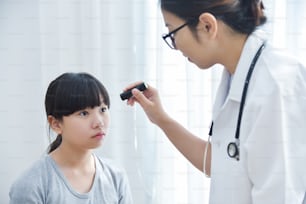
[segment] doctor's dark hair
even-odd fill
[[[87,73],[64,73],[51,82],[48,87],[45,98],[45,109],[47,117],[51,116],[62,122],[63,116],[68,116],[75,112],[89,107],[93,108],[97,106],[100,106],[102,102],[110,108],[110,100],[109,95],[106,89],[101,82],[91,75]],[[57,135],[57,138],[50,144],[49,148],[48,153],[50,153],[60,146],[62,139],[62,135]],[[100,101],[102,97],[103,101]]]
[[[177,16],[186,21],[190,22],[188,25],[192,31],[195,31],[198,21],[199,16],[203,13],[207,12],[213,14],[217,19],[221,20],[236,32],[249,35],[255,30],[257,26],[263,25],[267,21],[266,17],[263,12],[264,8],[263,2],[260,0],[160,0],[161,9],[169,12]]]

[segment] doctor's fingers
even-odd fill
[[[127,88],[131,90],[132,94],[133,97],[129,98],[128,103],[128,105],[134,105],[134,102],[137,101],[133,93],[138,94],[139,94],[139,91],[136,89],[139,89],[144,95],[148,100],[154,101],[154,98],[158,98],[158,94],[157,90],[148,84],[143,82],[140,83],[136,82],[134,83],[129,85]],[[133,92],[134,88],[136,90]],[[143,98],[142,102],[144,100]],[[131,87],[133,88],[128,88]]]
[[[135,88],[132,90],[133,97],[132,97],[128,100],[128,104],[132,105],[136,102],[138,102],[142,107],[144,110],[147,107],[151,107],[149,106],[153,105],[154,101],[151,101],[152,97],[151,98],[150,90],[146,90],[142,92]]]
[[[140,104],[150,121],[156,124],[158,124],[160,120],[167,116],[167,115],[163,109],[158,94],[157,90],[152,88],[152,89],[145,90],[144,92],[140,92],[139,90],[135,89],[132,90],[134,100],[138,103]]]

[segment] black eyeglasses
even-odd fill
[[[190,23],[190,21],[187,21],[187,22],[175,29],[167,34],[164,34],[162,37],[163,39],[166,43],[171,49],[176,49],[176,46],[174,36],[175,33]]]

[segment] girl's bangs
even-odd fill
[[[57,112],[59,116],[67,116],[77,111],[85,109],[89,107],[92,108],[98,106],[103,102],[109,107],[109,98],[107,93],[104,87],[99,83],[93,79],[83,78],[75,78],[68,80],[64,80],[62,85],[59,87],[65,87],[60,90],[57,90],[57,100],[55,104]]]

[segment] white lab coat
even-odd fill
[[[228,72],[224,70],[221,83],[219,87],[214,106],[213,116],[212,155],[210,204],[302,204],[306,190],[306,67],[301,64],[294,58],[274,50],[268,42],[256,64],[249,86],[242,119],[240,133],[240,160],[238,161],[229,157],[227,153],[227,145],[235,140],[235,132],[242,92],[246,75],[253,57],[265,39],[261,31],[256,31],[247,40],[235,72],[232,77],[230,87],[228,84],[230,76]]]

